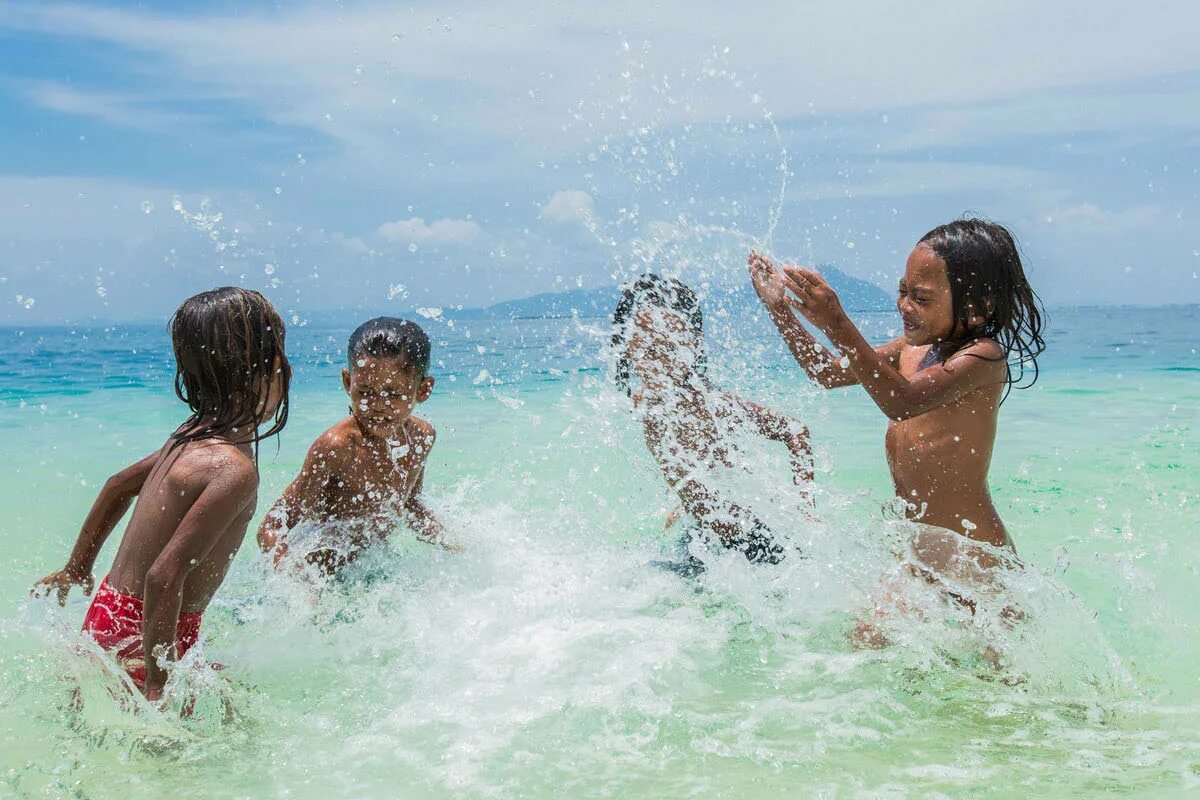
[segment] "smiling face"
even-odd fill
[[[646,386],[659,387],[669,382],[676,383],[685,380],[688,373],[694,369],[699,349],[699,342],[682,316],[660,307],[644,307],[635,313],[633,319],[633,331],[627,351],[634,372]]]
[[[904,275],[899,284],[897,306],[903,320],[905,341],[912,346],[930,345],[949,338],[954,328],[953,302],[946,265],[927,244],[918,244],[908,258]]]
[[[352,368],[342,370],[343,384],[351,403],[351,411],[364,431],[385,438],[399,437],[402,425],[411,415],[415,405],[429,398],[435,381],[429,376],[422,377],[417,369],[408,368],[405,357],[380,358],[369,356],[360,356]]]

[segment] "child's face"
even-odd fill
[[[649,385],[659,385],[667,381],[679,381],[694,364],[698,344],[686,321],[679,315],[663,308],[649,307],[640,310],[633,316],[634,325],[627,352],[634,371],[643,382]]]
[[[409,368],[404,357],[382,358],[365,356],[359,358],[353,367],[342,371],[343,384],[351,402],[351,411],[363,428],[375,435],[387,438],[399,435],[402,424],[410,417],[415,406],[429,398],[435,381],[429,376],[421,377],[417,370]]]
[[[905,273],[899,284],[897,307],[903,319],[905,342],[912,346],[929,345],[946,339],[951,335],[954,325],[953,306],[951,292],[946,265],[927,244],[918,244],[907,259]]]

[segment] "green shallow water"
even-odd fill
[[[817,450],[820,522],[795,521],[792,536],[811,556],[770,569],[719,559],[698,584],[652,569],[669,500],[620,397],[607,388],[597,359],[603,323],[527,321],[438,331],[438,387],[422,411],[440,430],[427,478],[428,489],[465,554],[433,552],[399,533],[321,597],[266,570],[252,546],[244,549],[205,620],[204,658],[228,665],[221,678],[198,664],[178,670],[177,683],[200,698],[193,718],[125,709],[111,671],[72,650],[87,601],[76,595],[65,609],[24,599],[32,580],[61,565],[95,492],[111,471],[156,446],[179,417],[160,330],[5,332],[0,375],[0,443],[8,478],[0,486],[8,557],[0,575],[0,797],[559,797],[563,796],[732,797],[1178,797],[1200,792],[1200,612],[1196,611],[1200,392],[1194,309],[1058,312],[1041,382],[1006,402],[992,473],[993,493],[1029,569],[1014,584],[1029,622],[997,640],[940,610],[896,628],[893,647],[856,651],[845,640],[856,613],[889,567],[882,415],[852,389],[822,395],[800,382],[764,330],[734,338],[713,330],[715,379],[807,421]],[[291,422],[280,444],[263,447],[261,509],[287,484],[312,439],[344,413],[335,364],[346,330],[298,328],[288,338],[298,372]],[[1001,647],[1007,667],[996,672],[979,655],[989,640]],[[84,693],[83,712],[66,709],[73,684]],[[98,562],[110,563],[119,529]]]

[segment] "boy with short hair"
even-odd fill
[[[354,559],[375,538],[384,538],[397,521],[407,522],[422,539],[444,545],[442,526],[421,498],[426,461],[437,436],[432,424],[412,414],[415,406],[429,398],[435,382],[428,374],[432,347],[427,335],[416,323],[392,317],[379,317],[362,324],[349,338],[347,368],[342,370],[342,384],[351,401],[350,415],[322,434],[311,446],[299,475],[292,481],[262,523],[258,533],[258,542],[264,553],[274,551],[277,565],[289,549],[297,549],[305,533],[313,538],[304,544],[304,561],[332,575]]]

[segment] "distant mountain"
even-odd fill
[[[482,308],[470,308],[458,310],[444,309],[445,316],[458,319],[502,319],[584,317],[606,317],[611,315],[619,297],[620,287],[609,286],[593,289],[577,289],[554,293],[543,293],[516,300],[506,301]],[[844,308],[848,311],[885,311],[894,308],[894,302],[889,294],[875,284],[849,275],[833,267],[818,267],[821,274],[838,294]],[[755,305],[759,302],[748,280],[741,284],[712,292],[702,299],[710,306],[716,297],[720,297],[720,304],[731,310],[747,305]]]

